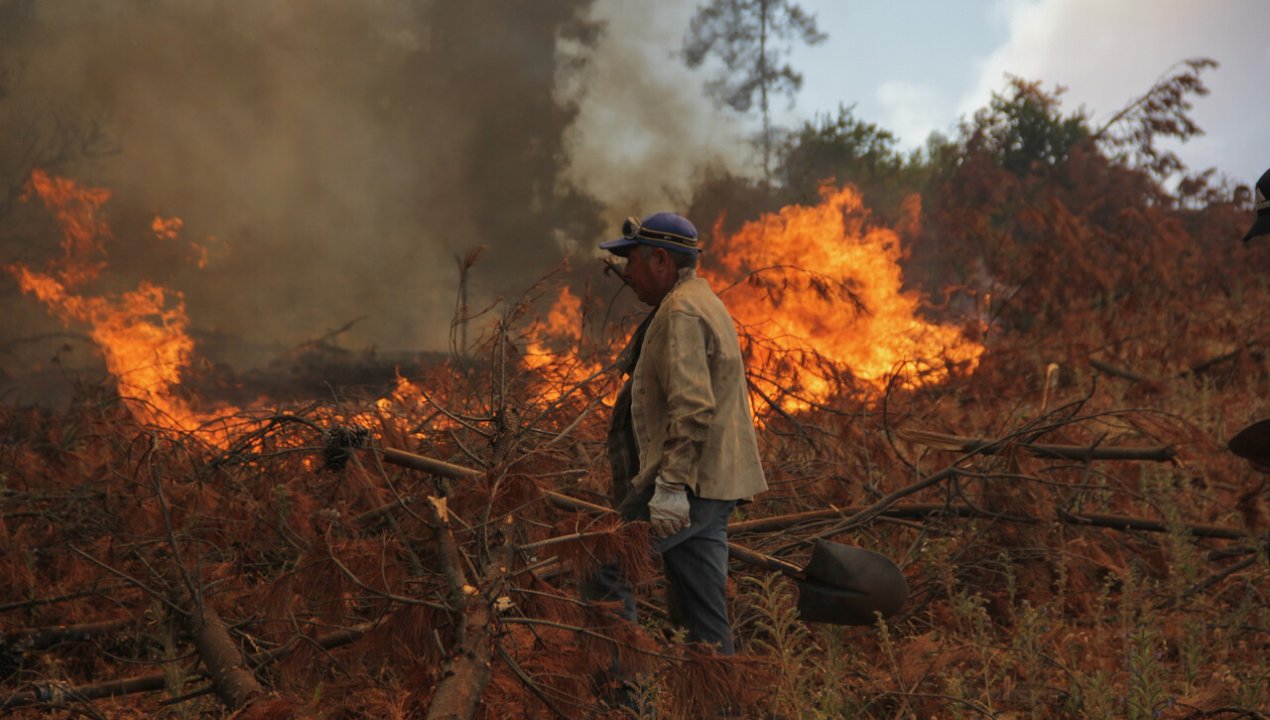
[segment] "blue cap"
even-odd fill
[[[697,230],[690,221],[676,213],[662,212],[647,216],[642,221],[634,217],[630,217],[622,224],[622,237],[603,242],[599,247],[620,256],[626,256],[635,245],[644,245],[663,248],[670,251],[690,254],[696,257],[700,252]]]

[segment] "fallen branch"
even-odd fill
[[[1083,513],[1079,514],[1060,509],[1059,513],[1060,519],[1071,524],[1095,526],[1118,530],[1137,530],[1155,532],[1166,532],[1170,529],[1164,522],[1145,518],[1115,515]],[[1247,538],[1247,533],[1241,529],[1230,527],[1206,525],[1183,525],[1182,527],[1195,536],[1234,539]]]
[[[85,702],[110,697],[161,690],[165,688],[168,678],[164,672],[76,686],[69,686],[58,683],[48,683],[35,686],[32,690],[15,695],[0,702],[0,711],[44,703],[61,703],[72,700]]]
[[[1167,462],[1175,459],[1176,453],[1172,446],[1124,447],[1085,446],[1031,443],[1016,443],[954,435],[921,430],[899,430],[896,434],[903,439],[934,448],[972,454],[992,455],[1011,447],[1018,447],[1037,457],[1055,459],[1084,460],[1125,460]]]
[[[1253,566],[1258,562],[1259,558],[1254,556],[1244,559],[1192,586],[1175,599],[1169,599],[1158,605],[1157,609],[1164,609],[1174,606],[1180,601],[1185,600],[1208,589],[1233,575]]]
[[[859,510],[827,530],[811,538],[803,539],[786,545],[785,547],[814,543],[815,540],[827,538],[866,524],[895,505],[898,500],[935,485],[958,474],[960,470],[955,463],[940,471],[905,487],[887,494],[871,505]]]
[[[1262,342],[1262,338],[1253,338],[1246,341],[1235,350],[1217,355],[1193,365],[1183,372],[1179,373],[1179,377],[1196,376],[1203,374],[1215,366],[1231,360],[1236,359],[1246,351],[1253,351]]]
[[[168,674],[164,673],[153,673],[120,679],[74,686],[57,683],[49,683],[38,685],[29,691],[6,699],[0,703],[0,710],[4,710],[51,702],[64,702],[68,700],[89,701],[111,697],[162,690],[167,687]],[[385,621],[386,617],[310,639],[312,643],[323,649],[331,649],[352,643]],[[298,640],[276,649],[251,655],[249,660],[253,666],[258,668],[290,655],[299,645]],[[215,692],[215,685],[209,685],[203,688],[164,702],[170,704]],[[206,678],[206,673],[198,673],[195,677]]]
[[[729,557],[747,564],[766,568],[778,572],[792,573],[796,575],[801,572],[798,567],[777,558],[762,554],[731,542],[727,542]],[[544,494],[553,504],[566,509],[604,514],[616,513],[615,510],[566,495],[546,490]]]
[[[807,522],[836,518],[845,518],[863,510],[861,506],[849,506],[840,508],[834,507],[797,513],[759,518],[744,521],[729,523],[728,528],[729,534],[756,533],[788,528]],[[890,508],[881,514],[887,517],[908,518],[922,518],[931,515],[954,515],[959,516],[980,515],[984,512],[965,506],[952,506],[945,504],[916,504]]]
[[[43,605],[54,604],[93,595],[101,594],[126,587],[132,583],[120,583],[99,588],[88,589],[52,597],[40,598],[0,605],[0,613],[23,609],[29,609]]]
[[[431,474],[450,479],[463,479],[482,474],[482,471],[458,465],[416,454],[391,448],[384,448],[380,450],[384,461],[398,466],[407,467]]]
[[[727,530],[731,534],[764,532],[792,527],[802,523],[835,518],[846,518],[862,511],[860,506],[816,510],[730,523]],[[1075,514],[1060,510],[1059,519],[1068,524],[1096,526],[1119,530],[1138,530],[1166,532],[1169,528],[1162,522],[1140,517],[1103,514]],[[891,507],[879,513],[879,517],[904,518],[922,518],[934,515],[960,517],[998,517],[992,513],[964,505],[930,504],[914,504]],[[1232,539],[1244,538],[1248,534],[1236,527],[1195,524],[1185,524],[1184,528],[1193,536]],[[1016,521],[1040,523],[1042,518],[1012,517]]]
[[[368,528],[379,520],[401,508],[404,508],[421,500],[423,496],[415,495],[408,495],[363,512],[351,518],[355,524],[363,528]]]
[[[6,631],[0,641],[0,646],[5,646],[19,650],[35,650],[47,648],[62,642],[87,640],[91,638],[116,632],[134,624],[134,618],[122,618],[112,620],[71,625],[62,625]]]
[[[1089,362],[1092,367],[1106,374],[1141,383],[1152,382],[1152,379],[1133,371],[1117,367],[1109,364],[1096,358],[1090,357]]]

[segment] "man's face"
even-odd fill
[[[632,248],[627,256],[624,275],[640,301],[651,306],[657,305],[673,286],[678,273],[665,250],[640,245]]]

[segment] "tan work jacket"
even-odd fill
[[[687,485],[698,497],[721,500],[743,500],[767,489],[758,450],[741,351],[733,319],[705,280],[698,278],[693,269],[683,269],[676,285],[661,302],[648,326],[630,381],[632,430],[638,447],[639,473],[631,483],[636,490],[645,489],[659,474],[668,481]]]

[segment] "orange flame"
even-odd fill
[[[103,240],[112,238],[108,225],[98,218],[98,211],[111,197],[110,191],[102,188],[81,188],[71,180],[51,176],[42,170],[34,169],[23,201],[29,199],[29,192],[33,190],[53,214],[62,232],[62,258],[49,264],[58,266],[57,275],[63,285],[72,287],[97,277],[105,263],[93,257],[105,253]]]
[[[964,337],[959,328],[927,322],[918,315],[919,294],[902,289],[900,237],[891,229],[865,226],[867,214],[855,189],[826,186],[821,188],[822,203],[812,207],[790,206],[746,224],[738,233],[720,243],[719,261],[724,272],[701,274],[715,287],[748,339],[749,366],[761,390],[782,396],[780,403],[787,411],[825,400],[840,384],[842,369],[878,389],[898,365],[906,362],[916,370],[917,382],[944,382],[954,367],[974,369],[984,347]],[[787,393],[789,379],[795,380],[795,393]]]
[[[22,290],[46,304],[64,323],[81,322],[91,325],[90,336],[102,352],[108,368],[135,417],[141,421],[190,431],[213,417],[197,413],[173,393],[190,362],[194,345],[186,330],[187,320],[182,295],[143,280],[135,290],[116,296],[96,296],[71,292],[74,286],[98,275],[105,262],[89,262],[94,255],[105,253],[101,238],[112,238],[108,224],[98,216],[101,207],[110,197],[109,190],[81,187],[72,180],[52,177],[38,170],[32,174],[31,186],[49,210],[54,213],[63,232],[63,258],[52,263],[57,269],[46,274],[15,263],[7,268],[16,277]],[[180,219],[155,220],[154,232],[175,232],[181,225]]]
[[[569,388],[585,382],[601,370],[603,364],[595,358],[583,358],[581,354],[583,335],[582,300],[573,294],[568,287],[562,287],[544,322],[532,329],[523,360],[528,369],[538,371],[542,387],[538,388],[539,398],[552,402],[561,397]],[[561,353],[553,352],[551,346],[568,348]]]
[[[175,303],[169,308],[165,289],[143,281],[136,290],[124,293],[116,298],[83,296],[71,293],[53,277],[14,265],[11,269],[23,291],[34,296],[57,313],[64,322],[79,321],[91,325],[90,336],[102,351],[109,371],[117,380],[122,393],[141,401],[142,412],[148,421],[155,422],[162,414],[183,420],[195,414],[171,396],[172,389],[179,384],[181,372],[189,363],[194,344],[185,331],[187,320],[181,295],[175,292]]]
[[[543,324],[535,328],[528,343],[524,358],[525,364],[534,371],[559,360],[558,356],[549,349],[549,344],[567,343],[573,346],[566,354],[575,358],[577,345],[581,340],[581,299],[573,295],[567,287],[562,287]]]
[[[908,386],[944,382],[956,373],[975,369],[985,348],[956,327],[927,321],[919,315],[920,295],[902,288],[900,237],[891,229],[865,226],[868,215],[856,190],[825,185],[819,206],[789,206],[744,225],[735,235],[721,240],[717,270],[699,272],[718,292],[740,328],[752,387],[769,402],[786,411],[806,409],[844,391],[881,390],[902,365],[908,367],[901,384]],[[545,321],[534,330],[527,345],[525,363],[551,385],[542,396],[553,401],[565,388],[584,381],[603,367],[602,360],[581,358],[581,301],[563,287]],[[559,354],[551,347],[569,347]]]

